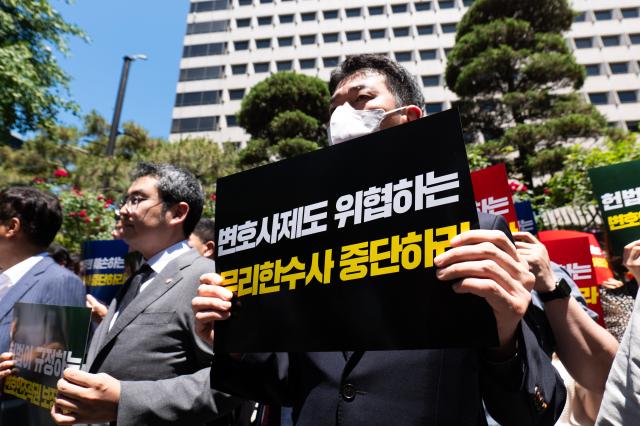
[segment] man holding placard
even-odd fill
[[[498,346],[490,349],[455,348],[406,351],[310,352],[248,353],[239,356],[218,354],[213,369],[212,383],[234,393],[273,403],[293,406],[294,420],[300,424],[486,424],[482,401],[501,424],[553,424],[564,404],[564,387],[527,325],[522,320],[529,304],[534,278],[506,235],[508,228],[502,218],[480,214],[480,230],[466,231],[450,240],[451,249],[433,259],[437,278],[443,281],[454,281],[453,291],[460,294],[473,294],[485,299],[493,312],[497,326]],[[335,144],[380,130],[411,122],[421,117],[423,101],[421,91],[408,71],[386,57],[371,55],[359,55],[347,59],[332,75],[330,86],[332,92],[330,134],[331,143]],[[205,275],[193,304],[200,336],[213,343],[213,321],[228,319],[232,314],[232,292],[223,287],[223,278],[216,274]]]

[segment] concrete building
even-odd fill
[[[249,138],[236,123],[235,114],[239,111],[242,99],[252,86],[277,71],[291,70],[328,80],[329,74],[347,55],[359,53],[384,53],[400,62],[421,80],[427,102],[427,113],[433,113],[449,108],[456,97],[443,83],[447,52],[454,46],[456,26],[473,0],[223,0],[191,1],[177,90],[170,139],[174,141],[187,137],[205,137],[217,142],[233,141],[244,142]],[[575,0],[572,5],[579,13],[571,30],[566,36],[567,42],[574,50],[578,62],[587,66],[588,77],[582,91],[585,97],[598,107],[612,125],[637,130],[640,116],[640,0]]]

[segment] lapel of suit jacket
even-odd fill
[[[97,356],[120,332],[138,316],[151,304],[159,298],[170,289],[182,280],[182,270],[191,265],[195,259],[199,256],[198,252],[192,249],[188,252],[171,261],[149,284],[146,289],[136,296],[123,312],[116,319],[111,330],[108,330],[95,355]],[[107,328],[109,324],[105,324]]]
[[[99,348],[102,348],[102,343],[107,335],[109,326],[115,314],[117,305],[117,299],[115,296],[109,306],[107,313],[96,329],[87,350],[87,354],[84,367],[86,371],[89,371],[96,358]],[[123,286],[127,286],[131,276]]]
[[[53,264],[53,260],[49,257],[45,257],[37,263],[16,283],[10,288],[0,302],[0,320],[7,316],[12,310],[15,303],[19,301],[27,291],[36,285],[40,280],[47,269]]]

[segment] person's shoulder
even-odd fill
[[[68,269],[57,263],[51,259],[51,263],[46,269],[45,273],[47,278],[58,278],[66,280],[74,280],[81,281],[79,277],[73,272]]]

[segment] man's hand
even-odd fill
[[[543,293],[553,291],[556,286],[555,276],[551,268],[551,262],[546,247],[529,232],[517,232],[512,234],[516,242],[517,254],[529,264],[529,268],[535,277],[535,282],[534,289],[538,292]]]
[[[623,264],[633,275],[638,282],[640,282],[640,240],[637,240],[628,244],[624,247],[623,258]]]
[[[14,354],[10,352],[5,352],[0,355],[0,394],[2,394],[2,390],[4,378],[5,378],[13,373],[13,369],[15,365]]]
[[[91,309],[91,319],[97,323],[100,323],[106,315],[108,311],[108,307],[100,302],[91,295],[87,293],[86,298],[86,307]]]
[[[63,377],[57,383],[58,394],[51,410],[51,416],[56,423],[62,425],[71,425],[77,423],[98,423],[115,421],[117,417],[117,411],[121,390],[120,381],[105,373],[93,374],[74,369],[65,369]]]
[[[220,275],[213,273],[201,275],[200,280],[201,284],[198,289],[197,295],[192,301],[192,308],[195,315],[196,325],[196,333],[209,344],[213,345],[214,333],[213,327],[216,320],[225,320],[230,316],[231,300],[233,296],[232,292],[222,286],[223,280]]]
[[[530,292],[533,287],[535,279],[526,262],[518,255],[514,246],[503,232],[496,230],[470,230],[451,239],[451,249],[435,258],[434,262],[437,268],[437,277],[441,280],[459,280],[452,286],[455,293],[470,293],[485,298],[493,310],[496,320],[500,346],[497,353],[513,353],[515,349],[515,333],[521,319],[524,315],[531,300]]]

